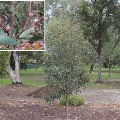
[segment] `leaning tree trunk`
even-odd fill
[[[14,55],[13,56],[15,63],[15,70],[13,69],[12,68],[10,65],[7,67],[7,70],[9,74],[12,79],[13,84],[20,84],[21,83],[20,74],[20,70],[19,72],[20,66],[20,62],[18,54],[14,51],[13,54],[12,53],[11,51],[11,55]]]

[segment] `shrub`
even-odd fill
[[[71,106],[78,106],[86,104],[85,103],[85,97],[83,96],[79,97],[74,94],[70,95],[69,96],[68,105]],[[65,97],[61,97],[60,100],[60,105],[65,106],[66,105],[66,101]]]
[[[69,96],[68,105],[72,106],[76,106],[76,105],[78,101],[77,99],[78,99],[76,95],[71,95]]]
[[[77,102],[76,106],[84,105],[86,100],[84,96],[80,96],[82,97],[77,98]]]
[[[64,96],[63,95],[60,99],[60,105],[65,106],[66,104],[66,100]]]

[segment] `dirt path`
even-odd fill
[[[5,86],[1,86],[0,89],[0,120],[65,120],[65,107],[61,107],[56,104],[50,105],[46,103],[44,102],[46,101],[39,99],[41,98],[33,98],[25,95],[32,92],[39,88],[22,85],[7,85]],[[83,106],[77,107],[69,107],[69,120],[120,120],[120,104],[117,102],[120,102],[120,90],[115,89],[113,90],[95,90],[97,91],[91,90],[92,91],[88,90],[82,91],[82,93],[81,94],[86,96],[87,100],[87,104]]]
[[[114,103],[112,104],[116,103],[120,103],[120,89],[105,89],[103,90],[85,90],[81,91],[80,95],[82,95],[86,97],[86,102],[89,103]]]

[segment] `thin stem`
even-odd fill
[[[68,81],[66,84],[66,119],[68,120]]]

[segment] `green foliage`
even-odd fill
[[[61,98],[59,97],[63,94],[62,89],[63,88],[53,86],[49,86],[48,89],[48,93],[46,93],[43,95],[45,100],[46,100],[46,101],[51,103],[55,101],[56,98]]]
[[[86,63],[86,56],[89,54],[88,49],[86,46],[88,45],[81,37],[78,33],[79,28],[75,21],[72,21],[64,15],[61,15],[61,17],[58,21],[55,17],[51,18],[51,19],[47,27],[46,40],[47,51],[47,55],[45,61],[45,65],[44,69],[45,71],[45,75],[46,81],[48,85],[52,85],[58,87],[59,85],[62,90],[62,93],[59,95],[64,94],[70,94],[74,91],[79,91],[79,88],[82,86],[86,85],[89,81],[89,76],[84,67]]]
[[[46,21],[47,23],[50,19],[51,15],[57,18],[58,19],[59,19],[61,14],[65,14],[72,19],[75,19],[77,11],[77,5],[80,4],[81,0],[56,0],[58,1],[54,0],[47,0],[45,1],[46,7],[45,5],[46,9],[45,7],[46,11]]]
[[[104,46],[106,42],[109,42],[109,37],[110,37],[109,33],[109,29],[112,29],[112,33],[117,32],[117,31],[114,31],[114,26],[115,28],[116,24],[119,24],[117,20],[119,19],[119,14],[118,14],[120,11],[118,6],[118,0],[114,1],[104,0],[105,1],[100,0],[96,1],[91,1],[93,2],[83,0],[82,4],[79,7],[78,17],[80,22],[82,22],[83,26],[84,36],[92,44],[96,51],[97,53],[99,49]],[[113,18],[116,16],[116,19]],[[117,28],[115,29],[117,30]]]
[[[32,37],[30,37],[29,41],[30,39],[30,43],[34,43],[32,42],[39,40],[43,40],[44,38],[44,32],[43,34],[41,33],[34,33],[33,32]]]
[[[41,52],[35,51],[33,53],[33,57],[36,61],[38,65],[38,63],[43,63],[44,59],[44,52],[40,51]]]
[[[35,32],[35,28],[33,27],[30,28],[21,34],[20,34],[19,38],[30,38],[30,36],[29,35]]]
[[[63,95],[60,99],[60,103],[58,103],[62,106],[65,106],[66,104],[66,100],[64,96]]]
[[[0,76],[2,76],[2,77],[7,74],[7,68],[9,61],[9,52],[4,51],[0,51]]]
[[[21,63],[20,61],[21,64],[20,65],[21,69],[25,69],[26,70],[28,68],[30,68],[30,65],[26,65],[28,64],[30,59],[31,59],[36,61],[37,62],[31,65],[35,68],[36,68],[36,71],[38,67],[41,66],[43,67],[44,56],[44,52],[43,51],[37,52],[39,51],[30,51],[24,52],[26,51],[22,52],[24,51],[20,52],[17,52],[20,54],[21,58]]]
[[[85,103],[85,97],[81,96],[82,97],[77,96],[74,94],[71,95],[70,94],[68,100],[69,98],[68,103],[68,105],[71,106],[78,106],[86,104]],[[65,97],[61,97],[60,100],[60,105],[65,106],[66,105],[66,101]]]
[[[0,28],[0,35],[6,35],[4,31]]]
[[[115,65],[119,65],[120,64],[119,60],[120,62],[119,54],[120,56],[120,49],[119,45],[120,47],[120,42],[116,42],[117,38],[119,41],[119,34],[113,33],[112,30],[109,30],[110,38],[108,39],[110,39],[109,43],[105,44],[104,48],[103,46],[103,52],[104,50],[103,55],[103,57],[104,55],[106,59],[105,59],[104,63],[106,63],[108,67],[115,66]]]
[[[14,40],[8,36],[4,35],[0,35],[0,43],[3,45],[16,45],[19,44],[15,41],[17,40]]]
[[[26,70],[27,69],[28,57],[26,54],[24,54],[21,56],[20,65],[21,69],[25,69]]]
[[[38,19],[38,22],[44,15],[44,1],[8,1],[10,2],[5,1],[1,1],[0,4],[0,11],[1,15],[0,17],[2,18],[1,21],[2,25],[0,25],[0,26],[4,27],[4,31],[7,33],[9,33],[9,35],[12,39],[13,36],[17,39],[19,40],[19,35],[21,39],[22,38],[27,38],[28,41],[30,36],[31,35],[37,33],[38,33],[38,37],[40,33],[43,39],[44,37],[44,21],[39,21],[41,22],[36,23],[36,26],[34,23],[34,19]],[[10,27],[10,30],[5,30],[6,27]],[[31,29],[33,29],[33,23],[34,25],[34,31],[31,32]],[[30,17],[29,13],[33,13],[32,17],[31,15]],[[3,32],[0,31],[0,35],[2,33],[3,35]]]
[[[120,26],[119,22],[120,18],[119,13],[120,15],[120,10],[119,1],[117,0],[112,1],[108,0],[94,0],[88,1],[84,0],[81,2],[83,3],[79,5],[78,9],[78,13],[77,15],[78,21],[82,23],[83,35],[86,40],[90,42],[93,47],[95,52],[97,53],[98,57],[98,77],[97,82],[101,82],[102,81],[101,77],[101,73],[102,57],[103,48],[106,44],[110,42],[110,38],[112,35],[119,34],[120,30]],[[116,43],[120,40],[118,39],[120,38],[116,37],[115,42]]]
[[[25,54],[21,56],[21,62],[27,64],[28,60],[28,56]]]

